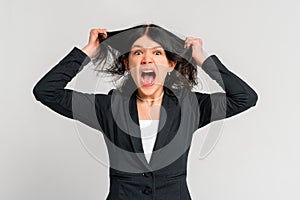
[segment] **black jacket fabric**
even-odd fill
[[[64,116],[81,122],[102,132],[109,152],[110,170],[110,187],[107,199],[112,200],[187,200],[191,199],[190,193],[186,183],[187,161],[190,146],[193,134],[196,130],[214,121],[230,117],[248,109],[256,104],[258,97],[254,90],[247,84],[233,73],[227,69],[215,55],[209,56],[201,66],[204,71],[224,89],[225,93],[219,92],[209,94],[189,91],[177,96],[169,92],[164,93],[160,114],[159,129],[150,162],[146,161],[141,142],[135,91],[126,93],[113,88],[108,94],[98,94],[85,93],[64,88],[68,82],[90,62],[90,58],[75,46],[72,51],[38,81],[33,90],[34,97],[47,107]],[[164,86],[165,91],[170,90]]]

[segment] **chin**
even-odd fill
[[[145,95],[148,96],[152,95],[156,92],[160,90],[162,87],[162,85],[158,85],[154,84],[156,85],[145,87],[147,86],[141,86],[137,89]]]

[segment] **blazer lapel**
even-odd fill
[[[130,99],[125,99],[124,104],[124,108],[129,110],[128,114],[126,118],[127,130],[127,134],[129,134],[131,142],[133,149],[136,154],[136,155],[146,169],[151,170],[151,169],[145,157],[142,145],[141,134],[139,123],[138,113],[136,99],[136,92],[132,92],[134,93],[128,98]]]
[[[158,129],[158,133],[156,141],[154,147],[154,151],[161,148],[166,144],[168,136],[170,135],[170,130],[175,119],[175,116],[176,104],[173,99],[171,99],[166,93],[163,98],[161,110],[160,108],[160,117]]]
[[[167,140],[170,135],[170,130],[174,124],[174,120],[181,120],[179,119],[175,119],[179,116],[175,116],[175,112],[178,108],[177,103],[178,103],[175,99],[176,97],[169,96],[165,91],[162,102],[162,106],[160,110],[160,117],[158,129],[159,130],[157,136],[154,146],[153,151],[162,148],[166,144]],[[134,150],[141,161],[146,167],[150,167],[150,166],[145,157],[142,145],[141,135],[139,123],[138,113],[136,99],[136,93],[132,93],[134,94],[130,97],[129,104],[129,117],[126,117],[128,129],[128,133],[130,136],[131,142]],[[150,164],[154,157],[153,153],[150,160]],[[126,106],[123,107],[126,108]]]
[[[172,133],[176,133],[176,131],[172,131],[170,130],[177,127],[173,126],[176,125],[176,120],[181,120],[177,117],[181,117],[176,115],[176,110],[178,115],[181,112],[175,109],[179,109],[178,108],[176,97],[171,96],[165,92],[162,103],[162,106],[160,110],[160,117],[157,136],[156,140],[154,145],[153,152],[158,150],[164,147],[172,135]],[[151,166],[153,165],[154,168],[156,168],[155,161],[157,158],[159,161],[159,153],[152,153],[149,164]]]

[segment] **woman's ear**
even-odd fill
[[[169,61],[170,72],[173,71],[177,63],[176,61]]]

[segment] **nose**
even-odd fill
[[[151,53],[145,52],[143,57],[141,61],[141,64],[149,64],[153,63],[153,59],[151,55],[149,54]]]

